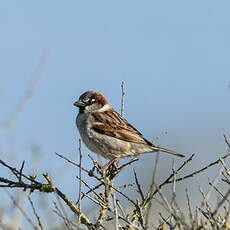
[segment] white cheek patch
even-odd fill
[[[106,111],[110,109],[110,105],[108,104],[105,105],[101,108],[96,111],[97,112],[102,112]]]

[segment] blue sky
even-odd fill
[[[191,1],[126,1],[7,1],[2,2],[0,10],[0,29],[1,33],[0,44],[0,102],[1,106],[0,123],[7,118],[26,89],[42,55],[47,49],[51,52],[40,82],[34,95],[23,112],[9,129],[0,136],[0,157],[8,161],[20,162],[25,159],[28,164],[33,157],[29,147],[33,142],[40,146],[42,153],[41,161],[36,173],[50,172],[60,186],[64,178],[70,175],[74,178],[72,169],[53,154],[59,152],[73,159],[78,159],[77,146],[79,135],[74,124],[77,111],[72,104],[85,90],[96,90],[101,92],[108,98],[115,109],[120,111],[121,92],[120,87],[122,79],[125,83],[125,117],[150,140],[165,131],[169,133],[158,142],[163,146],[185,154],[198,153],[192,167],[197,168],[223,155],[226,150],[223,138],[224,133],[229,136],[229,119],[230,43],[230,1],[195,0]],[[135,166],[141,172],[143,163],[150,170],[145,173],[151,174],[152,154],[146,154]],[[84,163],[86,167],[91,167],[91,163],[86,157],[89,150],[82,148],[85,152]],[[166,159],[167,168],[171,168],[171,157],[162,154],[162,159]],[[65,173],[59,179],[57,169],[65,168]]]

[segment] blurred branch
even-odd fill
[[[128,177],[127,179],[128,183],[121,186],[115,182],[116,178],[120,175],[121,171],[136,161],[138,159],[133,159],[117,168],[111,165],[104,174],[96,161],[89,154],[94,166],[92,171],[82,167],[82,156],[81,142],[79,139],[79,164],[58,153],[55,154],[79,169],[79,173],[76,177],[79,181],[78,201],[75,203],[68,198],[63,192],[54,185],[48,173],[43,175],[47,183],[42,183],[38,181],[36,176],[27,175],[23,172],[25,165],[24,160],[19,170],[0,160],[0,164],[11,172],[15,179],[0,177],[0,187],[15,188],[29,189],[31,193],[37,190],[44,193],[54,193],[58,201],[58,205],[54,202],[55,209],[54,211],[64,222],[65,228],[70,229],[84,229],[83,226],[90,230],[110,229],[105,225],[111,222],[111,225],[117,230],[145,230],[154,228],[150,221],[152,217],[150,214],[151,203],[153,199],[157,202],[167,211],[167,215],[157,212],[160,216],[160,224],[154,229],[165,230],[167,225],[169,229],[190,230],[212,229],[216,230],[229,229],[229,210],[226,211],[222,218],[220,209],[225,203],[229,203],[230,188],[225,192],[221,191],[217,186],[216,180],[209,182],[211,191],[215,190],[222,198],[217,204],[216,208],[212,208],[208,198],[210,198],[211,192],[208,191],[206,195],[201,188],[200,190],[203,200],[201,204],[202,208],[197,208],[193,213],[191,199],[186,188],[186,196],[188,209],[189,221],[188,222],[177,201],[176,190],[177,183],[185,180],[205,171],[209,168],[220,163],[222,167],[218,174],[218,178],[230,185],[230,171],[225,161],[224,161],[230,154],[229,152],[222,157],[200,169],[193,172],[187,175],[178,177],[179,173],[193,160],[194,154],[177,167],[173,164],[171,174],[158,186],[155,180],[159,162],[159,154],[156,155],[155,165],[153,170],[151,183],[146,193],[142,187],[135,170],[132,183]],[[82,204],[87,198],[96,205],[98,211],[98,215],[91,219],[86,216],[82,210]],[[28,198],[39,226],[35,226],[29,216],[27,220],[34,229],[38,227],[43,230],[43,226],[33,203],[29,196]],[[139,195],[135,200],[130,195],[126,193],[128,187],[135,187]],[[165,196],[162,190],[168,184],[172,185],[171,197],[170,199]],[[122,100],[121,113],[124,117],[124,83],[122,81]],[[65,209],[66,205],[74,216],[75,223],[69,218]],[[125,198],[129,203],[128,209],[121,199],[121,203],[118,198]],[[94,177],[96,185],[90,187],[91,181]],[[224,134],[226,144],[230,148],[229,142]],[[90,183],[85,178],[85,173],[90,178]],[[0,227],[4,226],[0,223]],[[61,201],[65,202],[62,205]]]
[[[12,201],[15,207],[17,207],[17,208],[21,213],[30,225],[35,229],[36,229],[36,226],[33,222],[29,216],[19,204],[13,196],[6,190],[5,191]]]
[[[53,201],[53,202],[55,209],[53,210],[56,215],[57,213],[57,217],[58,215],[63,221],[65,226],[68,230],[72,230],[73,229],[72,226],[78,227],[71,221],[70,221],[60,201],[60,199],[57,195],[57,198],[59,205],[61,208],[59,208],[57,203]],[[80,230],[80,228],[78,229]]]
[[[160,139],[166,135],[167,135],[167,131],[162,132],[158,137],[157,135],[156,139],[155,137],[152,143],[154,144],[156,142],[160,140],[158,139]]]
[[[35,216],[38,222],[38,224],[41,230],[44,230],[43,225],[42,227],[41,219],[36,210],[32,200],[30,196],[31,195],[28,195],[28,199],[30,203],[33,210]]]
[[[42,56],[41,55],[40,60],[38,66],[33,75],[28,87],[25,92],[19,100],[17,104],[12,112],[6,119],[6,120],[1,123],[0,124],[0,135],[13,124],[25,108],[27,104],[34,94],[40,80],[43,74],[45,67],[47,64],[50,57],[50,50],[46,50]]]
[[[192,161],[194,153],[177,168],[173,167],[172,173],[166,178],[164,182],[157,186],[155,182],[158,160],[153,171],[153,177],[152,182],[146,196],[134,170],[134,179],[138,193],[141,197],[135,200],[120,190],[131,186],[127,184],[117,187],[114,186],[115,179],[120,173],[122,169],[132,164],[136,160],[132,160],[118,168],[110,167],[107,171],[105,177],[102,177],[102,172],[99,171],[99,176],[92,170],[88,170],[84,168],[79,164],[57,153],[55,154],[82,170],[81,172],[96,180],[99,183],[92,188],[83,178],[80,172],[77,178],[82,187],[79,196],[79,201],[75,204],[64,194],[56,187],[53,184],[48,173],[43,175],[47,182],[46,184],[37,181],[36,177],[25,175],[23,172],[25,165],[23,162],[19,170],[0,160],[0,163],[12,173],[16,178],[16,180],[0,177],[0,186],[11,188],[18,187],[24,190],[28,189],[32,192],[36,190],[48,193],[55,193],[70,209],[81,221],[76,225],[80,229],[80,224],[85,226],[89,229],[93,230],[100,229],[108,229],[104,226],[104,222],[109,222],[114,219],[115,228],[120,230],[127,229],[147,229],[150,223],[147,219],[148,212],[148,208],[153,198],[157,201],[156,194],[160,197],[159,203],[169,212],[171,217],[169,219],[161,214],[161,221],[164,221],[156,228],[159,229],[166,225],[173,229],[190,229],[189,226],[204,226],[199,223],[197,213],[193,215],[189,196],[187,190],[186,193],[189,210],[190,221],[188,224],[176,200],[176,182],[182,181],[200,173],[213,166],[220,163],[224,166],[223,169],[225,173],[223,180],[230,185],[229,169],[224,161],[230,154],[228,154],[209,164],[201,169],[182,177],[174,178],[188,163]],[[208,218],[213,229],[217,229],[218,223],[222,226],[224,226],[223,220],[216,223],[220,207],[228,201],[229,191],[225,194],[215,186],[212,185],[217,192],[221,195],[222,199],[218,204],[216,208],[212,211],[207,199],[205,209],[200,211],[205,218]],[[99,214],[95,222],[91,221],[77,206],[86,197],[100,207]],[[173,184],[173,189],[172,193],[173,197],[170,203],[162,192],[163,187],[168,184]],[[132,211],[125,215],[125,207],[117,200],[117,195],[123,197],[129,201],[131,205],[130,208]],[[74,226],[65,214],[56,208],[56,213],[65,221],[65,225],[70,229]],[[39,224],[40,219],[36,213],[35,215]],[[87,188],[87,192],[83,192],[83,186]],[[40,222],[39,226],[42,230],[42,226]],[[102,192],[97,190],[103,188]],[[203,197],[206,196],[202,191]],[[192,229],[197,230],[197,228],[190,228]],[[95,160],[91,157],[94,163]],[[36,212],[34,207],[34,214]]]

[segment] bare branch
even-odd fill
[[[81,201],[82,185],[82,154],[81,143],[81,139],[79,139],[79,163],[80,161],[79,166],[80,166],[79,169],[79,195],[78,202],[76,202],[80,205],[78,206],[80,213],[81,211]],[[80,216],[79,214],[78,221],[78,226],[80,229]]]
[[[224,137],[225,141],[229,148],[230,148],[230,144],[228,140],[227,139],[226,135],[224,135]]]
[[[135,180],[138,190],[139,193],[142,199],[142,203],[143,202],[145,198],[141,189],[141,187],[138,181],[135,169],[133,169]]]
[[[115,229],[118,230],[119,230],[118,214],[117,206],[116,197],[114,193],[112,197],[113,197],[114,212],[115,220]]]
[[[125,96],[124,85],[124,81],[122,81],[121,88],[122,92],[121,99],[121,115],[123,119],[124,117],[124,102]]]

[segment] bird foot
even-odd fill
[[[101,173],[103,178],[107,177],[106,176],[107,169],[108,171],[112,171],[114,168],[115,170],[118,169],[117,160],[118,159],[115,159],[111,160],[107,163],[105,165],[101,165],[101,164],[95,161],[94,160],[94,165],[93,170],[94,172],[95,167],[99,173]]]

